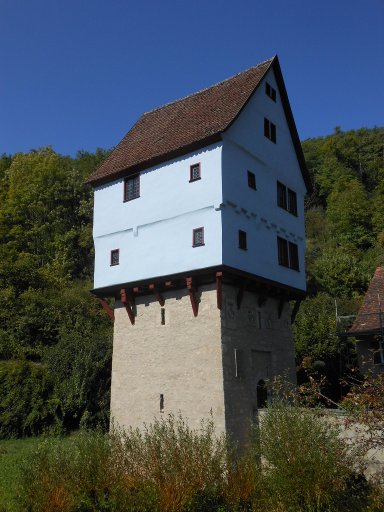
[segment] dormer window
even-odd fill
[[[193,230],[193,247],[203,246],[204,244],[204,228],[202,227],[194,229]]]
[[[124,179],[124,201],[126,202],[137,198],[140,197],[140,175],[138,174]]]
[[[264,133],[265,137],[266,137],[274,143],[276,143],[276,125],[266,118],[264,118]]]
[[[111,251],[110,258],[110,265],[112,266],[119,265],[119,249],[115,249]]]
[[[266,86],[265,89],[266,95],[270,98],[275,102],[276,102],[276,89],[274,89],[267,81],[265,85]]]
[[[198,163],[190,166],[190,182],[196,181],[201,179],[201,172],[200,163]]]

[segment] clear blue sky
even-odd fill
[[[278,53],[298,130],[301,139],[330,134],[338,124],[343,130],[384,125],[384,0],[140,0],[0,0],[0,153],[11,153],[49,145],[60,153],[74,155],[79,148],[94,152],[96,147],[111,148],[117,143],[143,112],[208,86],[256,64]]]

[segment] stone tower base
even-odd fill
[[[238,287],[222,284],[222,309],[218,309],[217,292],[214,284],[201,287],[196,295],[198,303],[198,316],[194,316],[188,289],[167,291],[162,294],[165,301],[163,308],[152,294],[136,298],[135,324],[131,324],[124,305],[120,302],[116,302],[112,371],[111,402],[111,420],[122,427],[142,427],[144,422],[149,423],[170,413],[181,414],[191,427],[198,428],[202,419],[212,416],[218,433],[225,432],[241,443],[246,440],[247,433],[258,407],[258,383],[266,382],[275,376],[284,374],[290,381],[295,382],[295,367],[293,342],[290,325],[290,313],[288,304],[273,298],[261,298],[255,293],[245,291],[238,309]]]

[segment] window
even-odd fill
[[[165,395],[161,394],[160,395],[159,405],[160,413],[163,413],[164,411],[164,396]]]
[[[265,91],[267,96],[271,98],[275,103],[276,101],[276,91],[267,81],[266,84]]]
[[[203,246],[204,244],[204,229],[202,226],[201,228],[197,228],[193,230],[193,247]]]
[[[240,249],[247,250],[247,233],[244,231],[240,230],[238,231],[239,247]]]
[[[277,184],[277,202],[278,206],[286,210],[287,210],[287,189],[285,185],[278,181]]]
[[[244,377],[244,354],[242,349],[234,349],[235,363],[235,376],[236,378],[240,378]]]
[[[297,217],[297,197],[296,192],[286,187],[285,185],[278,181],[277,184],[277,202],[278,206],[286,210]]]
[[[384,342],[376,336],[372,339],[371,344],[371,349],[373,353],[373,360],[374,364],[384,364]]]
[[[110,260],[110,266],[119,265],[119,249],[116,249],[111,251]]]
[[[297,216],[297,197],[295,192],[290,189],[288,189],[288,211],[292,214],[296,216]]]
[[[161,325],[165,325],[165,308],[161,308]]]
[[[248,182],[248,186],[253,189],[256,190],[256,177],[254,173],[250,171],[247,171]]]
[[[190,166],[190,182],[196,181],[202,178],[201,177],[200,163],[198,163]]]
[[[298,246],[295,244],[284,239],[280,237],[277,237],[278,249],[278,264],[290,268],[294,270],[299,271],[299,267]]]
[[[137,175],[127,178],[124,181],[124,201],[129,201],[137,198],[140,197],[140,176],[138,173]]]
[[[276,143],[276,125],[270,121],[266,118],[264,118],[264,133],[265,137],[266,137],[274,143]]]

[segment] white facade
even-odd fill
[[[124,202],[124,179],[119,179],[95,188],[94,232],[95,250],[95,289],[196,270],[225,265],[301,290],[305,290],[304,254],[305,250],[304,211],[304,197],[306,190],[272,68],[270,70],[231,127],[223,133],[221,142],[140,172],[140,198]],[[277,236],[298,247],[299,271],[280,265],[278,259]],[[277,180],[293,191],[297,197],[297,217],[277,205]],[[264,136],[264,117],[276,125],[276,144]],[[192,231],[204,227],[204,246],[192,247]],[[201,165],[201,179],[190,183],[190,166],[197,163]],[[265,93],[265,80],[278,91],[276,103]],[[239,249],[239,229],[247,234],[247,250]],[[256,191],[248,186],[247,171],[254,173],[256,180]],[[119,265],[111,265],[111,251],[119,248]]]

